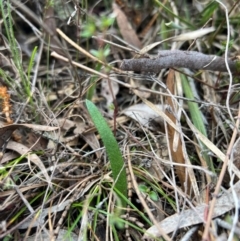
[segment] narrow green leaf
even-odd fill
[[[211,18],[214,13],[219,7],[219,3],[214,1],[213,1],[208,4],[207,4],[203,10],[200,14],[202,16],[199,16],[200,21],[199,26],[203,25],[205,23]]]
[[[161,7],[162,9],[166,11],[166,13],[172,14],[170,15],[174,17],[175,17],[181,21],[182,22],[186,24],[189,28],[194,30],[196,28],[193,24],[192,25],[190,21],[188,21],[180,16],[175,14],[170,8],[166,7],[166,4],[162,3],[162,1],[157,0],[153,1],[157,4],[157,6]]]
[[[127,181],[126,170],[124,167],[124,162],[117,142],[111,130],[107,124],[105,120],[97,108],[91,101],[87,100],[86,101],[86,105],[89,113],[100,135],[104,145],[106,149],[106,152],[110,161],[112,173],[115,183],[115,188],[120,192],[126,197],[127,197]],[[126,205],[126,201],[122,199],[121,198],[124,208]]]
[[[188,104],[191,119],[194,125],[203,135],[207,137],[207,133],[206,130],[201,113],[199,109],[199,107],[197,103],[189,101]],[[185,75],[181,75],[181,78],[184,92],[186,97],[191,100],[194,100],[194,96],[192,90],[188,81]],[[208,148],[200,141],[198,141],[203,151],[202,154],[208,166],[209,170],[210,170],[213,172],[215,172],[213,164],[211,160],[205,150]]]
[[[30,83],[30,75],[33,68],[34,62],[35,57],[37,52],[38,47],[36,46],[35,46],[32,52],[28,67],[27,72],[27,76]]]

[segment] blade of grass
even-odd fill
[[[207,137],[207,134],[205,126],[203,122],[203,120],[198,104],[190,101],[188,103],[188,105],[191,118],[191,119],[194,125],[203,135]],[[194,96],[188,80],[185,75],[181,75],[182,85],[183,83],[183,88],[186,98],[190,99],[190,100],[194,100]],[[215,170],[213,164],[206,151],[204,150],[209,149],[199,140],[198,139],[199,144],[201,147],[203,157],[206,162],[209,169],[210,170],[214,173],[215,173]]]
[[[205,24],[213,15],[215,11],[219,8],[219,3],[218,3],[214,1],[212,2],[208,2],[210,3],[206,5],[204,9],[200,12],[199,16],[198,16],[200,20],[199,26],[201,26]]]
[[[27,77],[29,82],[30,82],[31,74],[32,68],[33,70],[34,60],[35,59],[37,52],[38,48],[39,47],[35,46],[32,52],[29,63],[27,70]]]
[[[182,22],[186,24],[189,28],[193,30],[194,28],[195,30],[195,26],[193,25],[188,21],[181,17],[176,15],[177,14],[172,13],[174,12],[172,11],[162,3],[158,0],[155,0],[155,2],[157,5],[158,6],[163,8],[163,9],[174,17],[178,19]]]
[[[107,154],[109,158],[113,177],[115,182],[115,188],[120,192],[126,197],[127,197],[127,181],[126,170],[124,167],[124,162],[117,142],[111,130],[107,124],[107,123],[97,108],[91,101],[87,100],[86,101],[86,105],[89,113],[102,139],[104,145],[106,149]],[[126,202],[124,199],[120,199],[122,200],[123,207],[126,207]]]

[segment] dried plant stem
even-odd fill
[[[137,59],[124,59],[120,67],[123,70],[141,71],[152,72],[156,73],[165,68],[175,68],[179,67],[193,69],[211,70],[214,71],[227,72],[226,62],[224,58],[212,55],[207,55],[199,52],[193,51],[169,50],[164,50],[159,52],[158,56],[152,59],[145,58]],[[231,71],[239,73],[240,71],[240,61],[234,61],[228,58],[228,64]]]

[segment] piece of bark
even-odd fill
[[[183,68],[196,69],[218,71],[223,72],[227,71],[225,60],[225,58],[212,55],[207,55],[199,52],[193,51],[169,50],[160,51],[157,57],[152,59],[147,58],[135,59],[124,59],[120,67],[122,70],[137,71],[152,72],[156,73],[165,68],[179,68],[177,67]],[[231,71],[235,73],[240,73],[240,60],[235,60],[228,59],[228,64]]]

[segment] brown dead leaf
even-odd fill
[[[2,158],[1,161],[2,166],[4,163],[10,162],[9,161],[14,159],[20,156],[18,154],[9,152],[10,153],[5,153]]]
[[[133,46],[137,47],[140,50],[142,45],[135,31],[132,27],[125,14],[114,2],[113,5],[112,5],[114,13],[115,13],[117,22],[122,36],[125,41]]]
[[[46,149],[48,144],[48,140],[40,135],[41,134],[37,134],[35,133],[31,132],[27,134],[26,142],[26,146],[29,148],[31,148],[31,150],[36,151],[40,150],[44,150]],[[34,143],[34,147],[33,145]]]
[[[19,128],[24,127],[30,128],[39,131],[53,131],[59,128],[57,127],[45,126],[41,125],[29,124],[9,124],[11,125],[7,125],[0,128],[0,148],[3,148],[6,143],[9,139],[14,131]]]
[[[170,148],[172,157],[175,162],[181,164],[185,164],[185,161],[183,153],[181,140],[178,137],[176,140],[175,135],[176,133],[174,128],[168,124],[167,124],[169,139]],[[180,181],[182,189],[183,190],[185,189],[186,177],[186,168],[182,166],[176,166],[175,169]],[[170,112],[166,110],[165,112],[168,117],[175,123],[177,123],[177,121],[175,117],[176,112],[175,111],[175,107],[173,103],[172,99],[169,95],[166,99],[166,104],[168,104],[171,108],[173,112],[173,113]],[[170,70],[167,79],[166,85],[169,90],[173,95],[174,93],[174,82],[175,84],[174,75],[174,70]],[[187,184],[187,192],[190,193],[191,189],[191,183],[189,178],[188,177]]]

